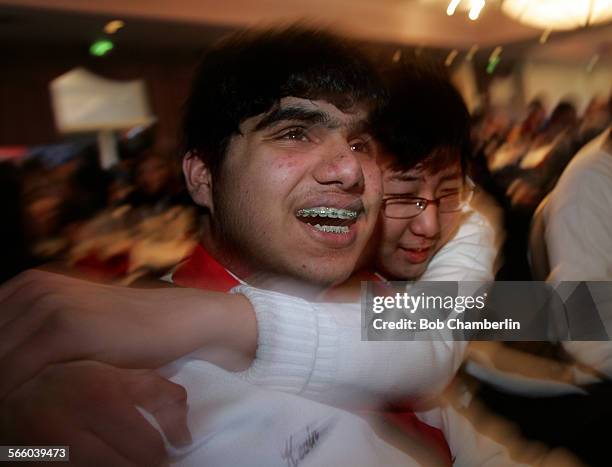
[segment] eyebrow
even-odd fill
[[[459,178],[461,177],[461,171],[453,171],[455,172],[446,175],[440,179],[440,182],[442,182]]]
[[[416,181],[423,180],[423,176],[415,176],[404,173],[399,172],[394,174],[389,177],[390,180],[396,180],[401,181],[412,182]],[[440,183],[446,181],[452,180],[461,177],[461,171],[457,171],[450,174],[446,175],[439,180]]]
[[[289,107],[277,108],[265,116],[255,127],[255,131],[259,131],[267,128],[281,121],[297,121],[312,124],[322,124],[329,127],[337,127],[341,124],[333,119],[325,112],[318,110],[306,109],[302,107],[293,106]]]
[[[397,172],[399,173],[395,173],[389,177],[390,180],[394,180],[412,182],[422,180],[422,177],[415,176],[409,175],[405,173]]]
[[[364,119],[359,119],[353,120],[345,124],[333,117],[324,111],[304,108],[299,106],[288,106],[290,107],[277,108],[272,111],[263,118],[255,127],[255,131],[261,131],[279,122],[286,121],[302,122],[311,125],[319,124],[329,129],[335,129],[344,126],[348,128],[350,133],[363,133],[369,131],[370,123]]]

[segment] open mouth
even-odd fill
[[[321,206],[299,209],[296,213],[296,217],[301,221],[310,225],[320,232],[336,234],[341,234],[348,233],[351,225],[355,223],[360,213],[360,210],[347,209]]]

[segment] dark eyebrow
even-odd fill
[[[440,182],[442,182],[455,179],[461,177],[461,171],[456,171],[452,173],[447,175],[446,175],[440,179]]]
[[[397,172],[390,176],[389,179],[394,180],[404,181],[411,182],[418,181],[422,179],[422,177],[415,176],[409,175],[405,173],[399,172]]]
[[[269,127],[274,124],[280,121],[298,121],[312,125],[317,124],[322,124],[329,128],[336,128],[340,126],[339,122],[332,118],[325,112],[317,110],[306,109],[302,107],[293,106],[293,107],[276,108],[264,117],[255,127],[255,131],[259,131]]]

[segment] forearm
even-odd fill
[[[385,401],[400,399],[418,402],[440,392],[452,378],[463,358],[464,343],[443,341],[435,339],[411,342],[370,342],[361,340],[361,304],[313,303],[297,298],[240,285],[236,290],[248,296],[256,311],[259,330],[259,339],[256,357],[251,367],[239,375],[252,384],[299,395],[337,406],[368,406]]]
[[[177,288],[172,290],[165,289],[159,293],[159,303],[167,308],[167,312],[160,312],[153,316],[150,328],[159,335],[159,341],[154,349],[147,343],[147,353],[144,357],[149,368],[154,361],[159,366],[189,354],[208,361],[231,371],[239,371],[248,368],[254,359],[257,346],[258,334],[256,317],[250,302],[242,295],[203,291],[194,289]]]
[[[255,317],[249,302],[241,296],[179,288],[144,290],[98,284],[61,275],[38,271],[29,271],[0,286],[0,367],[3,377],[0,381],[0,397],[30,378],[49,364],[86,359],[99,361],[126,368],[156,368],[202,348],[208,359],[229,369],[238,370],[248,366],[253,357],[257,343],[257,329]]]

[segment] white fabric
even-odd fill
[[[549,281],[612,281],[612,153],[606,143],[610,141],[611,128],[609,128],[581,149],[564,171],[543,209],[544,234],[550,268]],[[564,348],[580,362],[612,378],[612,342],[589,342],[573,341],[563,343]],[[598,300],[601,317],[608,335],[612,335],[612,304]]]
[[[166,445],[171,457],[170,464],[182,467],[216,466],[273,467],[297,466],[330,467],[345,465],[368,467],[382,465],[389,467],[431,466],[424,459],[430,459],[414,439],[402,444],[402,451],[383,441],[364,419],[345,411],[300,397],[255,387],[232,374],[206,362],[185,358],[166,367],[160,371],[172,381],[188,389],[189,416],[187,420],[194,443],[184,448],[176,449]],[[444,432],[454,457],[454,467],[497,467],[521,465],[510,459],[504,447],[475,431],[463,416],[448,405],[417,414],[422,420]],[[146,417],[159,430],[159,426],[151,416]]]
[[[548,279],[553,281],[570,280],[612,280],[612,154],[603,149],[603,145],[610,132],[609,128],[580,151],[566,168],[555,188],[551,193],[542,214],[545,226],[545,236],[551,273]]]
[[[188,388],[189,417],[188,422],[193,441],[188,447],[180,449],[168,448],[172,456],[171,465],[186,467],[219,467],[234,466],[238,467],[335,466],[345,465],[369,467],[377,465],[394,466],[414,466],[419,465],[415,459],[384,442],[374,433],[366,421],[347,412],[295,396],[258,388],[242,381],[234,375],[206,362],[185,358],[161,370],[174,382]],[[153,419],[149,418],[152,423],[159,428]]]

